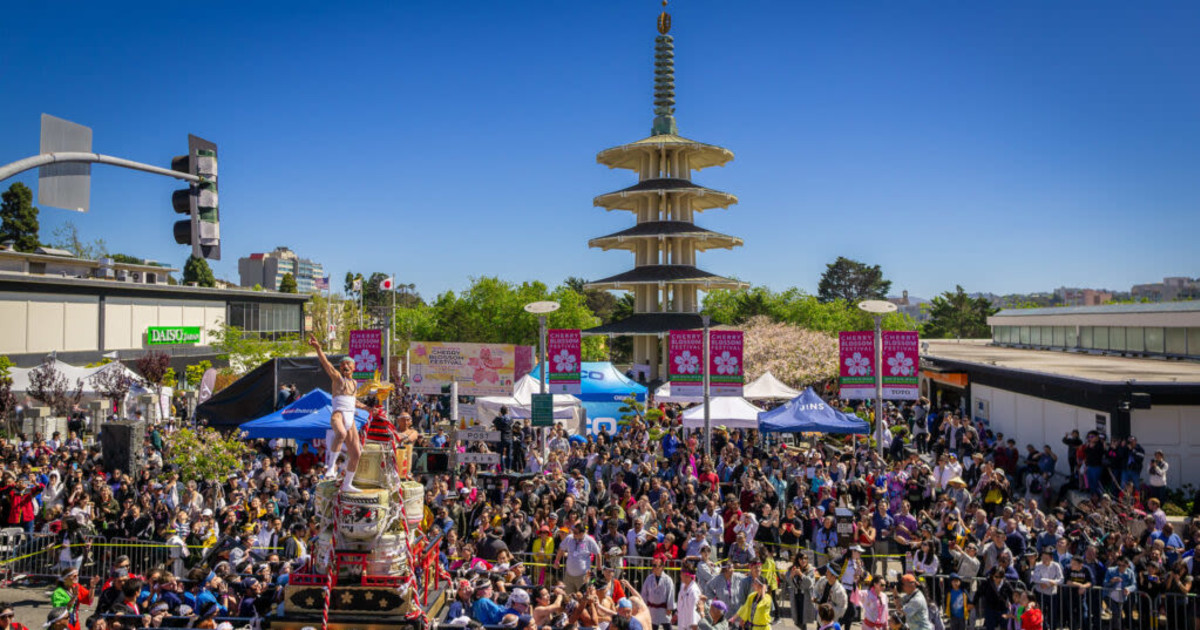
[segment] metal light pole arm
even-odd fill
[[[194,183],[204,182],[205,178],[190,174],[106,155],[86,152],[61,152],[37,155],[0,166],[0,181],[25,171],[55,163],[77,162],[106,164],[170,177]]]

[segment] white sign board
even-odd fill
[[[473,463],[487,465],[496,465],[500,463],[500,455],[497,453],[460,453],[455,455],[456,463],[460,465]]]
[[[489,442],[499,442],[501,438],[500,431],[495,431],[480,429],[460,429],[455,431],[454,438],[459,441],[472,442],[478,441]]]

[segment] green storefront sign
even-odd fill
[[[200,343],[201,330],[200,326],[166,326],[164,327],[148,327],[147,332],[147,345],[192,345]]]

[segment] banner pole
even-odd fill
[[[712,438],[710,411],[710,374],[709,370],[710,356],[710,342],[709,337],[710,315],[702,315],[703,327],[703,397],[705,442],[705,456],[711,458]]]

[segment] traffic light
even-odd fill
[[[174,236],[177,243],[192,245],[192,255],[200,258],[220,260],[219,212],[217,188],[217,146],[213,143],[189,134],[188,140],[189,150],[188,155],[174,157],[171,169],[202,177],[202,182],[191,183],[188,188],[175,191],[172,198],[172,204],[176,213],[189,215],[189,219],[175,222]]]

